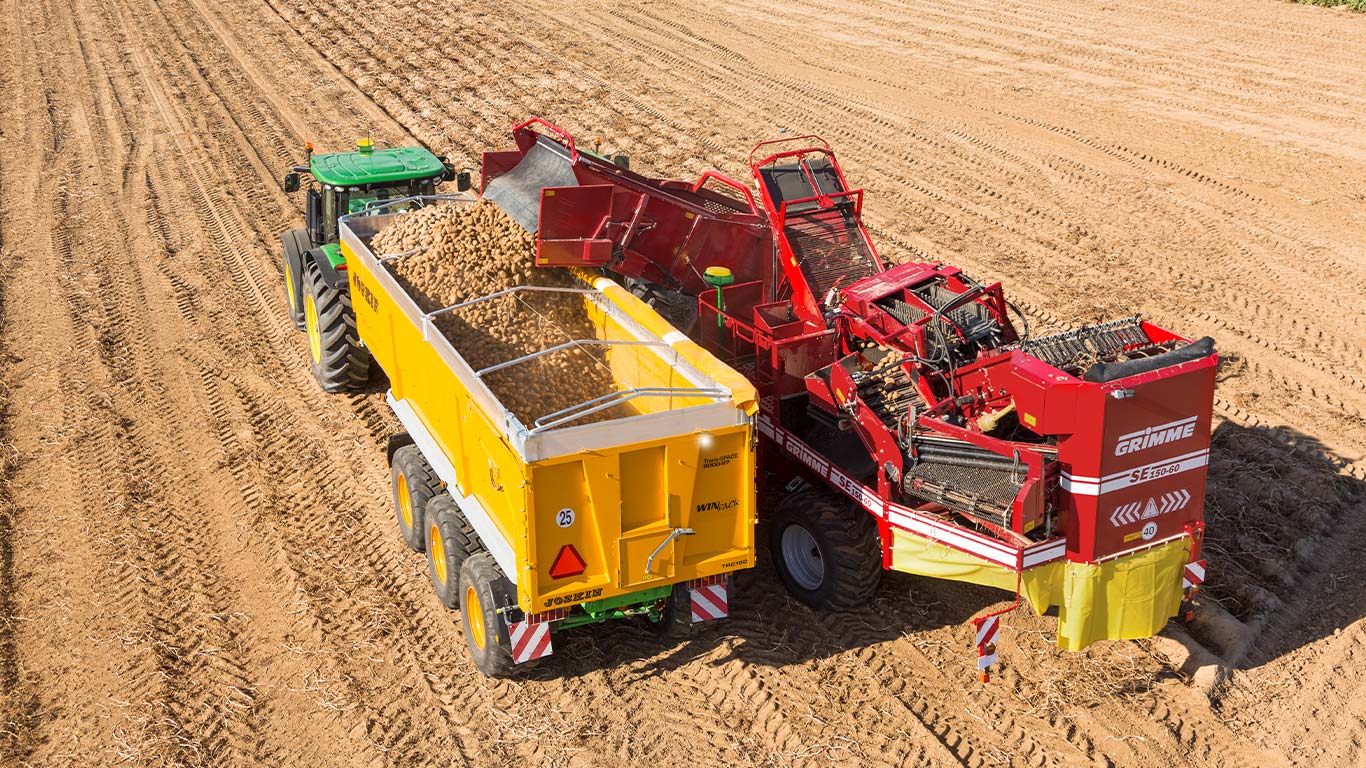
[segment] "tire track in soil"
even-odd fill
[[[99,286],[93,308],[83,319],[95,326],[93,346],[117,390],[111,398],[115,465],[122,468],[133,549],[129,554],[149,613],[144,635],[152,651],[162,688],[152,707],[170,712],[178,729],[170,736],[179,742],[173,758],[186,763],[251,763],[260,739],[251,720],[255,693],[243,662],[234,656],[236,643],[234,598],[217,577],[222,563],[205,555],[211,549],[195,535],[196,528],[179,510],[205,509],[204,499],[184,494],[182,489],[196,487],[192,478],[183,486],[157,484],[156,479],[176,476],[169,468],[188,447],[177,442],[181,417],[165,390],[166,372],[151,363],[158,357],[143,321],[146,313],[127,310],[155,306],[140,280],[137,261],[122,261],[119,255],[137,253],[133,239],[117,214],[91,202],[117,197],[115,189],[93,195],[82,204],[79,216],[70,208],[63,213],[80,221],[82,231],[103,233],[99,239],[62,251],[81,258],[64,272]],[[142,407],[170,420],[154,424],[119,412],[135,413]],[[99,154],[98,139],[87,129],[81,136],[87,152]],[[83,38],[78,24],[72,23],[72,37]],[[171,459],[161,453],[169,447]]]
[[[286,540],[286,544],[265,550],[304,593],[313,618],[301,619],[311,642],[321,645],[323,634],[316,626],[328,626],[328,634],[365,636],[376,616],[387,617],[385,607],[373,615],[352,605],[335,608],[336,590],[324,577],[341,568],[313,547],[305,534],[315,523],[361,550],[341,564],[359,571],[360,591],[376,600],[390,600],[405,608],[420,607],[410,624],[398,624],[403,637],[425,625],[435,626],[420,637],[421,647],[405,644],[395,652],[400,669],[384,671],[377,680],[363,663],[345,659],[357,651],[336,643],[318,654],[336,662],[322,678],[345,669],[354,673],[344,690],[379,697],[394,709],[356,715],[363,726],[358,741],[373,744],[367,753],[376,761],[415,757],[423,746],[446,746],[451,732],[473,718],[457,699],[464,691],[429,680],[428,665],[463,664],[454,623],[443,624],[443,612],[424,608],[412,589],[426,590],[410,556],[403,552],[385,525],[387,516],[371,511],[386,508],[382,467],[374,451],[392,424],[371,395],[329,400],[315,395],[304,371],[300,346],[279,318],[283,302],[277,294],[272,250],[275,225],[288,223],[295,214],[279,196],[251,192],[243,199],[232,199],[206,180],[224,177],[261,179],[264,190],[272,182],[269,165],[287,157],[292,132],[273,129],[274,120],[293,126],[305,124],[288,99],[272,89],[288,79],[245,64],[253,58],[223,39],[239,27],[233,13],[223,8],[228,23],[213,24],[213,9],[169,2],[162,7],[175,20],[161,23],[155,13],[139,19],[146,30],[161,30],[167,40],[157,58],[155,93],[191,92],[193,98],[183,106],[164,98],[158,106],[172,126],[182,158],[171,171],[147,176],[149,187],[186,176],[184,195],[190,199],[201,233],[193,237],[207,252],[232,254],[221,263],[198,265],[192,274],[163,265],[142,273],[145,280],[154,281],[165,306],[200,329],[224,335],[204,350],[199,343],[183,345],[181,351],[192,363],[201,387],[230,388],[230,395],[203,396],[216,421],[218,434],[251,437],[234,443],[232,466],[254,465],[261,450],[271,457],[265,469],[232,504],[235,516],[258,511],[259,485],[270,489],[269,515],[282,515],[286,521],[258,527]],[[429,32],[421,44],[398,55],[381,47],[391,26],[380,15],[360,13],[348,18],[327,8],[313,14],[325,23],[298,24],[306,10],[272,6],[271,19],[296,22],[305,38],[325,37],[334,52],[362,47],[361,63],[338,62],[335,67],[347,78],[366,87],[377,85],[376,100],[410,126],[424,141],[458,145],[470,156],[486,146],[505,143],[506,114],[537,111],[547,106],[568,111],[587,124],[596,121],[618,126],[643,116],[653,125],[665,125],[669,130],[647,137],[631,131],[631,140],[650,149],[665,167],[697,167],[698,158],[712,160],[725,154],[739,136],[694,136],[699,119],[695,113],[676,120],[664,118],[674,94],[665,89],[651,92],[650,103],[630,96],[630,91],[597,74],[604,64],[588,47],[565,46],[569,61],[552,56],[539,44],[561,19],[549,18],[517,44],[518,30],[494,23],[491,35],[469,33],[491,27],[476,15],[480,10],[449,9],[430,4],[406,4],[424,18],[453,20],[457,23],[428,25],[461,35],[460,63],[433,59],[441,36]],[[504,684],[471,694],[491,707],[480,733],[528,733],[554,722],[581,722],[605,703],[576,707],[577,700],[611,690],[605,704],[635,713],[677,701],[685,716],[667,726],[655,726],[643,715],[631,713],[613,727],[642,727],[661,741],[670,739],[696,715],[704,722],[715,722],[711,706],[753,726],[762,737],[744,744],[762,744],[791,752],[793,733],[810,726],[808,721],[793,715],[794,707],[818,697],[820,676],[832,674],[817,662],[784,671],[781,680],[770,668],[748,669],[744,658],[705,665],[712,654],[697,657],[657,682],[636,683],[624,675],[638,666],[647,669],[653,649],[644,641],[626,640],[603,657],[621,666],[567,680]],[[955,129],[952,123],[913,123],[910,137],[926,151],[951,157],[928,168],[939,174],[948,162],[955,168],[946,185],[930,180],[906,187],[933,205],[900,195],[891,199],[895,206],[924,215],[943,205],[955,213],[937,216],[938,225],[970,234],[985,230],[1007,233],[992,245],[1030,236],[1035,258],[1048,254],[1054,240],[1067,232],[1068,210],[1056,208],[1035,208],[1019,195],[991,195],[1002,180],[1012,187],[1026,182],[1044,167],[1055,173],[1061,168],[1071,183],[1094,190],[1107,171],[1057,157],[1030,168],[976,131]],[[1007,721],[1046,735],[1024,741],[1007,734],[1005,742],[991,742],[978,723],[945,722],[939,712],[989,711],[995,717],[1015,699],[1038,695],[1032,687],[1038,672],[1020,673],[1004,698],[992,692],[984,701],[968,696],[926,703],[919,731],[905,735],[855,731],[880,750],[876,759],[895,763],[891,755],[908,755],[922,761],[932,754],[942,761],[989,765],[1002,759],[996,743],[1004,743],[1033,756],[1059,754],[1092,758],[1113,754],[1127,760],[1135,754],[1181,762],[1186,748],[1209,760],[1208,738],[1220,738],[1217,728],[1202,740],[1186,734],[1192,723],[1182,712],[1162,704],[1150,710],[1169,735],[1154,731],[1155,746],[1136,752],[1099,750],[1064,721],[1020,719],[1006,711]],[[1206,309],[1207,323],[1232,325],[1253,344],[1294,360],[1322,374],[1331,374],[1331,358],[1295,354],[1294,342],[1325,333],[1310,325],[1283,319],[1264,304],[1247,304],[1245,300],[1231,316],[1223,306]],[[492,99],[466,114],[436,98],[442,82],[476,69],[488,77],[523,72],[539,60],[547,71],[563,75],[562,79],[510,74],[490,85]],[[818,86],[813,89],[791,80],[789,93],[823,98],[854,122],[847,134],[872,133],[908,126],[904,116],[893,119],[859,104],[839,104],[842,97]],[[939,682],[952,686],[957,678],[951,670],[965,661],[943,644],[961,644],[952,630],[929,632],[921,655],[901,658],[911,670],[934,664],[943,669]],[[327,445],[317,459],[326,466],[359,467],[352,476],[326,471],[319,480],[300,470],[296,448],[272,436],[278,412],[289,415],[285,422],[293,443]],[[865,691],[868,697],[901,679],[900,671],[860,671],[838,677],[863,688],[827,703],[827,707],[856,706]],[[1106,156],[1132,169],[1152,164],[1218,192],[1223,182],[1184,165],[1138,157],[1124,160],[1124,154],[1144,151],[1121,146],[1119,154]],[[417,736],[397,732],[423,713],[408,709],[411,691],[420,702],[440,702],[445,727],[422,725]],[[344,510],[340,520],[294,522],[290,515],[300,509],[335,505]],[[476,754],[504,758],[519,756],[540,760],[561,754],[536,747],[505,752],[497,745]],[[525,717],[525,702],[560,708],[561,720],[542,715],[530,724],[509,718]],[[847,655],[865,666],[867,653],[880,663],[887,645],[904,655],[903,643],[895,642]],[[1300,244],[1265,240],[1255,250],[1269,259]],[[845,635],[829,626],[820,631],[799,625],[804,637],[821,637],[828,644]],[[1340,384],[1358,386],[1349,373],[1314,396],[1331,403]],[[747,89],[746,71],[712,72],[711,76]],[[405,71],[433,71],[438,76],[429,82],[406,82],[394,76]],[[897,225],[891,228],[908,243],[930,243],[934,239]],[[687,696],[671,692],[672,677],[682,670],[692,686]],[[630,758],[656,754],[625,739],[618,750]],[[138,447],[156,454],[159,430],[140,427],[134,436],[151,437],[152,447]],[[999,200],[1004,212],[984,210],[977,202],[983,194]],[[50,95],[45,98],[49,117],[58,121],[61,103]],[[1340,335],[1328,338],[1329,346],[1347,351],[1352,337]],[[96,112],[107,125],[113,102],[104,98]],[[114,336],[109,359],[119,362],[121,337]],[[271,709],[275,702],[267,696],[264,711],[274,717],[288,709]],[[208,20],[206,28],[182,21],[196,14]],[[135,178],[141,160],[134,160],[123,178]],[[283,495],[272,486],[282,479],[292,487]],[[1058,730],[1071,747],[1050,744]],[[1295,328],[1295,338],[1276,341],[1287,327]],[[149,227],[149,237],[166,242],[165,233]],[[709,746],[726,748],[733,743],[712,737]],[[343,490],[312,491],[320,481]],[[576,101],[591,99],[586,110],[571,111]],[[928,699],[920,698],[904,705],[912,712]],[[220,69],[230,70],[226,77],[198,75]],[[617,105],[598,103],[599,96],[621,99]],[[699,58],[677,60],[697,70]],[[1259,362],[1258,376],[1270,376],[1265,362]],[[156,208],[160,196],[153,192],[146,199]],[[1037,268],[1022,265],[1008,268],[1007,273]],[[725,109],[747,106],[732,98]],[[205,137],[195,131],[204,123],[209,129]],[[387,685],[404,694],[375,690]],[[432,644],[447,643],[440,651],[426,648]],[[1027,296],[1039,304],[1044,292]],[[177,49],[194,52],[183,60]],[[274,78],[266,87],[260,83],[264,76]],[[158,217],[183,213],[181,207]],[[111,154],[101,162],[120,162]],[[52,146],[63,143],[54,132]],[[731,691],[718,698],[716,688]],[[1031,22],[1025,26],[1037,29],[1042,22]],[[591,661],[601,650],[588,650]],[[626,662],[633,656],[646,657],[637,662]],[[249,334],[263,335],[265,345]],[[668,45],[684,52],[689,46]],[[136,152],[147,153],[145,142]],[[233,487],[244,485],[234,476]],[[1230,303],[1238,292],[1228,291]],[[250,208],[251,216],[236,213]],[[580,734],[588,742],[594,734]],[[575,83],[565,88],[563,78]],[[775,614],[788,609],[774,606]],[[207,124],[195,115],[207,115]],[[251,105],[239,110],[242,100]],[[1271,236],[1283,237],[1287,229]]]

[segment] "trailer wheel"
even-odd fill
[[[882,573],[882,552],[875,521],[870,515],[826,493],[812,490],[791,494],[779,504],[770,532],[770,549],[779,574],[787,589],[797,598],[813,608],[837,611],[853,609],[867,602],[876,591]]]
[[[425,523],[425,540],[429,563],[429,572],[434,589],[442,603],[453,609],[459,607],[460,595],[460,575],[464,562],[471,556],[485,552],[485,547],[450,494],[443,492],[433,497],[427,505]]]
[[[371,357],[360,344],[350,297],[348,291],[332,288],[325,283],[318,268],[310,259],[305,264],[304,320],[309,342],[311,364],[315,378],[324,391],[333,393],[362,387],[368,379]]]
[[[502,678],[511,676],[515,668],[511,652],[510,641],[497,608],[516,605],[515,588],[502,573],[489,553],[481,553],[469,557],[461,567],[459,580],[461,610],[465,639],[476,667],[488,677]]]
[[[691,599],[686,584],[675,584],[666,600],[659,621],[653,621],[647,616],[640,617],[640,622],[651,633],[664,640],[677,640],[686,639],[692,635],[693,625],[691,618]]]
[[[303,263],[304,255],[312,245],[306,228],[298,228],[281,234],[282,246],[282,265],[283,279],[287,297],[287,308],[290,319],[296,330],[305,330],[305,324],[303,302],[303,284],[298,273],[299,266]]]
[[[440,490],[440,481],[436,479],[428,463],[415,445],[407,445],[395,451],[391,463],[391,482],[397,523],[405,543],[413,550],[419,552],[424,551],[426,542],[424,524],[429,512],[430,503]]]

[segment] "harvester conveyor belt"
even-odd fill
[[[995,526],[1008,527],[1011,506],[1021,486],[1013,480],[1010,468],[995,468],[984,466],[960,466],[935,460],[921,462],[909,470],[905,479],[904,488],[907,493],[922,499],[940,504],[969,518]]]

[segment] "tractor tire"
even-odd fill
[[[287,301],[287,311],[295,329],[301,331],[305,330],[302,277],[291,264],[302,264],[306,253],[312,246],[307,229],[299,228],[281,234],[282,246],[282,272]]]
[[[472,556],[486,552],[484,544],[465,518],[463,513],[447,491],[434,496],[427,505],[425,523],[425,545],[428,553],[429,573],[435,592],[443,604],[452,609],[459,608],[460,593],[459,580],[464,562]]]
[[[333,393],[362,388],[368,382],[371,356],[360,344],[355,318],[348,291],[331,288],[325,283],[317,266],[310,259],[305,265],[305,284],[304,305],[305,325],[308,336],[312,370],[319,385],[326,392]]]
[[[432,471],[430,466],[415,445],[407,445],[395,451],[391,464],[391,482],[397,523],[405,543],[414,551],[421,552],[425,550],[425,523],[430,502],[441,490],[441,484]]]
[[[502,619],[498,612],[498,608],[516,605],[515,588],[503,574],[490,554],[480,553],[466,559],[460,571],[461,610],[465,639],[475,665],[482,673],[491,678],[511,677],[516,667],[512,657],[510,640]]]
[[[882,550],[876,524],[872,516],[851,504],[823,491],[809,490],[791,494],[778,505],[770,533],[770,547],[776,568],[787,589],[803,603],[820,610],[841,611],[854,609],[866,603],[876,592],[882,574]]]

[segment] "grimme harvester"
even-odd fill
[[[1212,339],[1189,340],[1135,316],[1036,338],[997,282],[983,283],[944,263],[885,264],[862,222],[863,190],[850,187],[831,147],[813,135],[763,142],[748,157],[755,190],[713,171],[693,183],[649,178],[577,145],[572,135],[536,117],[513,128],[516,149],[483,154],[482,192],[538,237],[537,265],[596,268],[618,276],[678,327],[750,378],[760,394],[760,466],[784,496],[777,504],[769,541],[778,572],[791,593],[814,607],[845,610],[870,598],[883,568],[1000,587],[1028,600],[1037,611],[1059,608],[1059,646],[1076,650],[1095,640],[1143,637],[1156,633],[1203,581],[1202,519],[1216,361]],[[1000,612],[974,619],[982,674],[995,659],[997,619]]]

